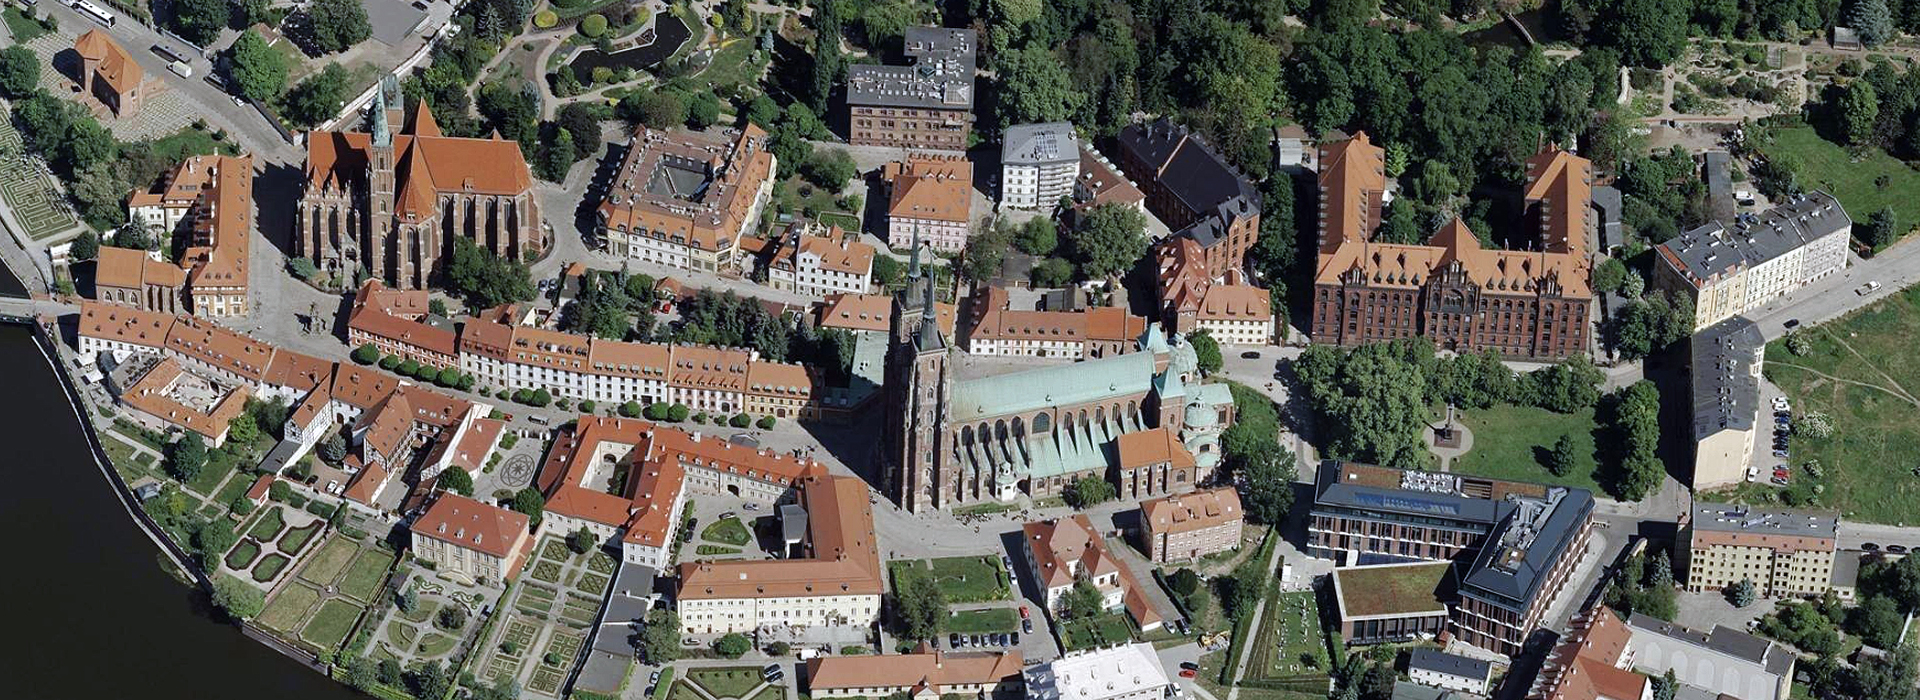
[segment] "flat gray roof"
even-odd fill
[[[1005,130],[1002,147],[1002,164],[1025,165],[1057,164],[1079,161],[1078,143],[1072,123],[1066,122],[1022,124],[1009,127]]]
[[[978,45],[973,30],[933,27],[913,27],[906,30],[904,40],[905,53],[913,59],[910,65],[900,66],[859,64],[848,66],[848,104],[855,105],[970,110],[974,99],[975,58]]]
[[[1831,538],[1836,537],[1839,518],[1835,513],[1763,508],[1751,506],[1696,502],[1692,514],[1694,529],[1717,532]]]
[[[1462,677],[1485,681],[1491,678],[1491,663],[1486,661],[1424,648],[1418,648],[1409,652],[1409,669],[1422,669]]]
[[[1696,442],[1726,430],[1748,431],[1754,428],[1759,409],[1759,380],[1754,371],[1766,342],[1757,326],[1743,317],[1735,317],[1701,331],[1690,338],[1690,387],[1693,406],[1693,437]]]

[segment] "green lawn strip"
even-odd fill
[[[1768,154],[1792,154],[1801,161],[1798,182],[1803,188],[1825,190],[1838,198],[1842,206],[1859,222],[1885,207],[1891,207],[1896,214],[1896,227],[1903,234],[1920,222],[1920,174],[1878,148],[1867,148],[1859,158],[1846,147],[1822,139],[1811,126],[1773,129],[1773,143],[1761,144],[1758,150]],[[1882,188],[1878,183],[1883,176],[1888,184]]]
[[[991,608],[986,609],[954,612],[949,618],[946,625],[946,630],[953,633],[968,634],[1011,632],[1019,630],[1019,617],[1016,610],[1008,608]]]
[[[419,628],[399,622],[388,622],[386,637],[400,649],[411,649],[419,635]]]
[[[259,544],[251,540],[243,540],[226,554],[225,563],[229,569],[238,570],[245,570],[259,555],[261,550]]]
[[[195,493],[205,496],[209,496],[215,493],[225,478],[233,474],[237,461],[232,459],[214,459],[210,458],[202,469],[190,480],[185,483],[186,488]]]
[[[300,636],[304,640],[327,650],[335,649],[342,643],[364,609],[338,597],[324,601],[303,629]]]
[[[845,231],[854,232],[860,230],[860,222],[858,218],[850,214],[839,212],[822,212],[816,217],[821,224],[833,226],[838,225]]]
[[[690,687],[690,682],[684,679],[672,684],[671,689],[667,694],[667,700],[706,700],[698,692]]]
[[[705,544],[696,545],[696,554],[702,556],[719,556],[740,554],[742,550],[739,548]]]
[[[735,39],[714,54],[707,68],[695,77],[712,84],[710,88],[721,94],[728,94],[728,87],[757,85],[769,58],[763,54],[761,60],[750,60],[756,51],[755,41],[748,39]],[[842,227],[845,231],[858,231],[857,223],[853,228]],[[838,222],[827,222],[823,214],[821,222],[832,226]]]
[[[1592,408],[1565,415],[1532,406],[1498,405],[1485,409],[1460,411],[1460,421],[1473,433],[1473,447],[1454,461],[1451,471],[1455,473],[1534,483],[1562,485],[1586,489],[1596,494],[1603,494],[1592,471],[1556,476],[1541,461],[1562,435],[1572,435],[1578,445],[1590,450],[1594,447],[1595,416]]]
[[[532,603],[543,606],[550,606],[559,595],[556,590],[535,584],[527,584],[522,587],[520,602],[525,603]]]
[[[1125,643],[1133,639],[1133,627],[1124,612],[1108,612],[1094,617],[1069,620],[1062,625],[1063,642],[1069,651]]]
[[[295,583],[284,586],[266,606],[257,620],[263,627],[284,633],[292,631],[307,615],[320,598],[320,594],[313,588]]]
[[[189,126],[167,136],[156,139],[151,143],[154,156],[166,162],[178,162],[195,155],[210,155],[221,153],[237,156],[237,150],[228,142],[215,140],[209,131],[194,129]]]
[[[670,666],[662,669],[660,679],[654,687],[654,690],[650,697],[650,700],[664,700],[671,689],[677,685],[674,681],[676,669]]]
[[[686,671],[686,679],[697,684],[715,698],[744,698],[746,694],[764,682],[759,667],[692,668]]]
[[[12,6],[7,6],[0,14],[8,28],[9,34],[18,43],[24,43],[47,33],[49,31],[35,20],[27,18],[19,8]]]
[[[319,551],[314,554],[301,569],[299,577],[310,582],[323,586],[331,585],[349,564],[358,548],[353,542],[337,537],[328,539]]]
[[[214,497],[212,501],[224,507],[228,507],[238,498],[244,495],[252,485],[255,479],[246,474],[236,474],[233,478],[229,479]]]
[[[314,521],[305,526],[291,529],[281,536],[276,546],[279,550],[290,555],[297,555],[307,545],[323,526],[323,521]]]
[[[436,657],[451,651],[458,640],[453,637],[438,633],[432,633],[420,638],[418,652],[423,657]]]
[[[746,527],[738,518],[722,518],[706,526],[701,533],[701,538],[713,542],[737,547],[746,545],[751,539],[751,534]]]
[[[253,569],[252,577],[255,581],[264,583],[275,579],[290,562],[289,558],[284,555],[276,553],[268,553],[260,559]]]
[[[896,582],[903,575],[930,575],[950,603],[971,603],[1005,599],[1008,595],[1007,575],[998,558],[991,555],[952,557],[921,561],[906,561],[889,563]]]
[[[769,685],[751,698],[748,700],[783,700],[785,697],[785,688],[778,685]]]
[[[382,550],[371,548],[363,548],[350,566],[340,584],[340,592],[363,602],[370,602],[384,579],[394,560],[393,556]]]
[[[284,513],[280,506],[275,506],[264,510],[256,516],[252,524],[246,532],[247,535],[263,542],[268,542],[274,540],[285,526]]]

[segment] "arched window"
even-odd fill
[[[1050,428],[1050,421],[1049,417],[1045,412],[1035,414],[1031,422],[1033,430],[1036,434],[1048,432]]]

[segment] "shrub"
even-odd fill
[[[608,28],[608,20],[603,15],[597,13],[588,15],[579,22],[579,30],[581,34],[589,38],[597,38],[605,34]]]
[[[747,428],[751,423],[751,419],[746,413],[738,413],[729,420],[729,424],[733,427],[738,428]]]
[[[306,505],[305,510],[310,513],[323,518],[331,517],[337,509],[337,506],[317,500],[313,500]]]
[[[371,343],[367,343],[356,349],[352,354],[353,361],[362,365],[368,365],[380,360],[380,354],[377,348]]]
[[[692,420],[697,424],[704,424],[708,423],[709,418],[707,413],[703,412],[692,415]]]
[[[550,10],[543,10],[533,17],[533,24],[536,28],[545,29],[550,29],[557,25],[558,21],[558,17],[556,13]]]
[[[597,407],[596,402],[589,400],[580,402],[578,409],[580,412],[589,414],[594,413]]]
[[[762,416],[756,423],[756,427],[762,430],[770,430],[775,427],[776,419],[772,416]]]

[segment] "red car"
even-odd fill
[[[1030,613],[1028,607],[1023,605],[1019,608],[1020,615],[1022,619],[1026,619],[1030,617]]]
[[[1179,676],[1183,678],[1187,678],[1191,679],[1196,677],[1197,674],[1195,670],[1191,669],[1184,669],[1179,672]]]

